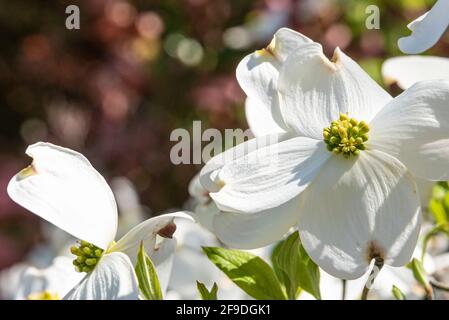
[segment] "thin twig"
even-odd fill
[[[429,281],[432,286],[440,290],[447,291],[449,292],[449,285],[438,281],[435,279],[430,279]]]

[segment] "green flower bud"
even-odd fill
[[[99,260],[103,256],[104,251],[96,246],[85,241],[78,241],[78,247],[76,246],[71,247],[70,250],[76,257],[73,261],[73,265],[74,265],[77,272],[91,272],[95,267]]]
[[[96,265],[97,261],[97,259],[93,258],[89,258],[85,260],[85,264],[89,266],[93,266]]]

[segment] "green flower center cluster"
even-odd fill
[[[72,254],[78,257],[73,260],[73,264],[77,272],[84,272],[88,273],[92,271],[95,267],[99,260],[102,256],[104,251],[96,246],[85,241],[77,241],[78,244],[70,248]]]
[[[337,154],[341,154],[348,159],[352,155],[358,155],[361,150],[365,150],[365,143],[368,139],[369,127],[365,121],[360,121],[360,122],[353,118],[349,118],[347,114],[341,113],[339,120],[332,121],[331,125],[323,129],[323,137],[328,150]]]

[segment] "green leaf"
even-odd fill
[[[411,269],[413,273],[414,277],[420,285],[421,285],[427,290],[431,290],[431,286],[428,280],[427,275],[423,266],[420,260],[419,260],[415,258],[408,264]]]
[[[198,281],[197,282],[197,288],[199,292],[202,299],[203,300],[217,300],[217,297],[218,287],[216,283],[214,283],[211,289],[211,291],[208,290],[204,284]]]
[[[437,224],[443,224],[448,223],[448,221],[446,211],[443,204],[440,200],[434,198],[430,200],[429,205],[429,209]]]
[[[445,209],[446,215],[446,222],[448,218],[449,206],[449,192],[447,192],[443,200],[443,204]]]
[[[272,256],[273,266],[277,276],[285,288],[289,299],[296,299],[302,289],[313,295],[317,299],[321,299],[319,284],[320,282],[320,273],[319,268],[310,258],[304,249],[301,243],[298,232],[294,232],[286,239],[281,242],[274,250]]]
[[[203,250],[206,254],[211,262],[213,263],[222,271],[237,285],[250,296],[256,299],[265,300],[284,300],[287,298],[274,272],[268,264],[260,258],[250,253],[241,251],[214,247],[203,247]]]
[[[137,262],[135,267],[135,271],[138,279],[139,284],[139,288],[143,296],[147,300],[163,300],[163,297],[160,285],[155,267],[148,255],[146,253],[144,247],[143,242],[141,242],[137,258]]]
[[[294,292],[293,288],[291,287],[290,286],[290,282],[288,276],[285,271],[281,268],[280,269],[277,259],[277,255],[278,257],[279,253],[283,246],[283,241],[280,241],[274,248],[271,255],[271,260],[276,277],[278,278],[280,282],[283,286],[286,292],[289,299],[291,299],[292,293],[293,291],[296,298],[300,293],[302,289],[298,288],[297,292]]]
[[[425,252],[426,254],[428,244],[431,238],[440,233],[445,233],[449,238],[449,224],[439,224],[434,227],[426,233],[423,239],[423,242],[421,256],[421,260],[423,263],[425,256]]]
[[[448,191],[447,185],[445,185],[441,183],[436,183],[432,188],[432,198],[436,199],[437,200],[443,200]]]
[[[399,288],[394,285],[393,285],[392,289],[392,293],[396,300],[406,300],[406,296],[405,295]]]

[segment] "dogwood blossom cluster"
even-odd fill
[[[53,257],[49,266],[40,269],[28,265],[11,273],[19,280],[31,285],[16,298],[41,299],[140,299],[142,295],[135,269],[139,247],[142,243],[157,272],[162,292],[170,298],[195,298],[193,282],[200,279],[210,287],[218,278],[223,296],[246,297],[237,287],[210,265],[201,250],[202,246],[223,244],[231,248],[254,249],[271,245],[295,230],[299,231],[300,243],[312,260],[323,270],[327,283],[339,279],[357,279],[366,274],[372,264],[398,267],[406,265],[414,254],[421,227],[421,211],[432,181],[449,180],[449,64],[446,58],[409,56],[386,60],[382,70],[386,84],[395,82],[406,91],[394,98],[378,84],[353,60],[337,47],[331,59],[325,55],[320,44],[293,30],[283,28],[277,31],[269,45],[246,56],[237,66],[236,77],[247,98],[245,105],[246,117],[254,138],[226,151],[210,160],[189,185],[192,213],[182,211],[158,216],[142,221],[140,213],[135,226],[117,236],[119,224],[116,200],[107,182],[81,153],[49,143],[39,142],[28,147],[26,153],[33,159],[31,165],[14,175],[6,191],[15,202],[78,240],[70,249],[72,256],[69,264],[67,255]],[[430,12],[408,27],[414,32],[410,38],[402,39],[398,44],[404,51],[417,52],[432,45],[447,27],[440,13],[449,1],[440,0]],[[434,19],[439,21],[438,28],[427,43],[415,44]],[[386,282],[399,281],[391,268],[387,267]],[[180,244],[174,237],[177,220],[182,228]],[[36,279],[46,279],[52,286],[36,285]],[[192,223],[191,215],[208,231]]]

